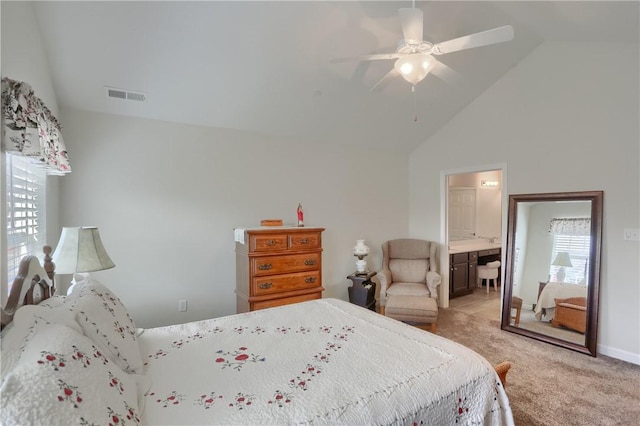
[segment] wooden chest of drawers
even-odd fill
[[[238,313],[315,299],[322,298],[322,247],[321,234],[325,228],[289,227],[264,227],[244,230],[244,235],[240,242],[236,236],[236,296]]]

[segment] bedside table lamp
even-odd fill
[[[63,227],[60,239],[52,257],[56,267],[55,272],[58,274],[75,274],[67,293],[69,294],[76,282],[76,274],[87,273],[85,277],[91,272],[105,270],[116,266],[107,253],[102,243],[99,232],[97,227]]]
[[[368,254],[370,250],[369,247],[364,244],[365,239],[356,240],[356,246],[353,247],[353,255],[357,257],[356,264],[356,269],[357,273],[366,273],[367,269],[367,263],[365,258]]]
[[[571,264],[570,256],[568,252],[558,252],[556,257],[552,263],[552,265],[561,267],[557,270],[556,277],[559,282],[564,282],[565,276],[565,267],[573,267],[572,262]]]

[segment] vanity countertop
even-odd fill
[[[492,249],[497,248],[501,248],[501,243],[492,243],[488,241],[482,241],[474,241],[449,247],[449,254],[456,254],[460,253],[476,251]]]

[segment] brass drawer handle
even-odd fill
[[[311,265],[315,265],[316,263],[317,262],[313,259],[307,259],[304,261],[304,265],[311,266]]]
[[[306,238],[304,238],[300,240],[300,243],[303,244],[308,244],[308,239]]]
[[[262,289],[267,289],[272,287],[272,283],[270,282],[266,283],[263,283],[259,284],[259,287]]]
[[[275,244],[275,240],[268,240],[266,244],[269,246],[274,246]]]
[[[268,270],[272,268],[272,265],[270,264],[261,264],[263,265],[259,265],[258,268],[260,270]]]
[[[305,279],[305,283],[314,283],[316,281],[316,277],[306,277]]]

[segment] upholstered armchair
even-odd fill
[[[387,298],[392,295],[425,296],[438,300],[438,288],[442,281],[438,271],[439,264],[438,251],[438,244],[424,240],[412,239],[396,239],[382,243],[383,260],[382,269],[377,275],[380,284],[379,299],[380,312],[384,314]]]

